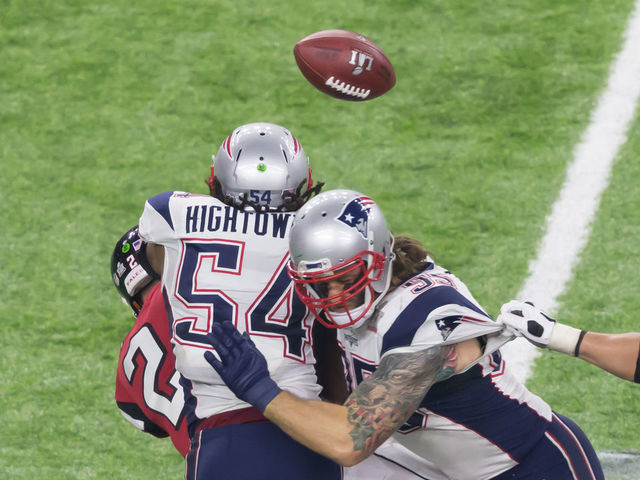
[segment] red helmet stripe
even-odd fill
[[[223,143],[223,147],[226,151],[230,158],[232,158],[232,155],[230,150],[230,146],[231,136],[228,136],[224,142]]]
[[[370,197],[364,196],[360,196],[359,198],[365,206],[374,205],[375,205],[375,203]]]

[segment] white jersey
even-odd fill
[[[295,214],[290,212],[257,213],[251,209],[241,210],[229,206],[211,196],[177,192],[166,192],[148,199],[139,223],[140,236],[146,241],[164,246],[165,256],[162,284],[165,301],[169,307],[177,369],[183,376],[187,401],[194,405],[197,419],[250,406],[234,395],[204,358],[204,350],[212,348],[203,337],[211,331],[213,322],[232,321],[240,332],[249,332],[253,341],[266,358],[271,376],[280,387],[307,399],[317,399],[321,389],[316,380],[312,347],[312,317],[296,295],[286,270],[288,259],[288,234]]]
[[[354,466],[343,468],[343,480],[450,480],[447,476],[424,458],[417,455],[396,441],[393,436],[384,441],[373,454]]]
[[[419,351],[438,345],[449,345],[473,338],[481,338],[485,355],[461,372],[446,380],[433,385],[413,415],[392,437],[417,455],[427,460],[452,480],[482,480],[489,479],[513,467],[533,448],[543,435],[552,418],[551,408],[541,399],[530,392],[506,371],[498,348],[513,337],[502,333],[503,326],[497,323],[480,307],[467,288],[456,276],[431,262],[427,269],[409,279],[384,298],[372,319],[359,329],[346,328],[338,330],[338,339],[345,356],[345,366],[350,387],[354,388],[375,370],[384,356]],[[422,473],[428,479],[429,471]]]

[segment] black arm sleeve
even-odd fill
[[[636,368],[634,376],[634,382],[636,383],[640,383],[640,348],[639,346],[638,356],[636,364]]]

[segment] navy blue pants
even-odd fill
[[[604,480],[604,475],[595,451],[584,433],[573,421],[554,412],[552,421],[543,438],[520,464],[491,480],[498,480]]]
[[[249,424],[229,425],[206,429],[196,433],[191,443],[191,448],[186,458],[185,480],[342,480],[342,469],[339,465],[316,453],[295,441],[272,423],[251,423]]]

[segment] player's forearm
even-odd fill
[[[606,334],[591,332],[585,334],[579,349],[579,357],[584,360],[597,366],[625,380],[638,382],[640,374],[638,370],[640,343],[640,333],[610,334]]]
[[[264,416],[277,425],[286,433],[300,443],[342,465],[347,466],[355,465],[364,459],[367,455],[362,451],[354,451],[352,438],[349,433],[352,428],[347,419],[347,408],[342,405],[333,404],[326,402],[305,400],[284,391],[279,394],[269,403],[264,411]]]
[[[548,347],[552,350],[558,351],[570,355],[576,355],[580,358],[606,371],[623,379],[640,383],[640,333],[609,334],[586,331],[582,331],[560,323],[556,323],[553,329]]]

